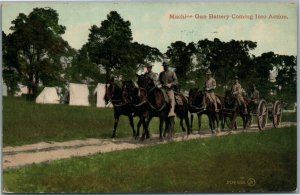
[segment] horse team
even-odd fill
[[[113,105],[114,113],[114,127],[112,135],[113,139],[116,135],[119,118],[122,115],[128,116],[133,133],[133,135],[136,139],[140,137],[140,129],[143,125],[143,132],[140,139],[143,140],[150,137],[149,129],[149,125],[153,117],[159,117],[159,138],[162,139],[167,136],[171,139],[174,133],[174,117],[170,117],[168,116],[171,106],[170,101],[162,88],[158,87],[153,80],[145,75],[137,75],[138,78],[137,83],[137,87],[133,81],[122,81],[122,86],[120,86],[115,82],[113,78],[108,81],[106,85],[106,90],[104,98],[107,105],[110,101]],[[189,135],[192,132],[193,114],[197,114],[198,118],[198,126],[200,131],[201,125],[201,116],[204,114],[208,116],[210,128],[213,134],[220,130],[220,125],[223,130],[226,124],[231,129],[236,128],[236,117],[241,116],[243,123],[243,127],[246,128],[251,116],[250,112],[254,102],[245,97],[244,98],[245,104],[241,104],[237,98],[233,96],[229,90],[225,92],[225,96],[224,97],[216,95],[218,100],[217,105],[206,96],[205,93],[197,88],[189,90],[188,98],[183,95],[183,94],[175,92],[175,101],[176,99],[175,110],[176,115],[180,120],[180,125],[183,131],[186,131],[183,123],[184,121]],[[133,117],[139,117],[139,121],[137,125],[137,132],[135,128]],[[189,112],[191,115],[191,124],[189,120]]]

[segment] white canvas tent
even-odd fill
[[[2,89],[2,96],[7,96],[7,85],[4,83],[3,82]]]
[[[23,94],[28,94],[28,90],[27,86],[20,84],[18,84],[19,90],[19,91],[15,93],[15,96],[21,96]]]
[[[57,89],[54,87],[45,87],[41,93],[40,93],[36,99],[36,103],[45,104],[58,104],[60,103],[60,99],[57,93]]]
[[[89,99],[88,101],[89,92],[88,88],[86,84],[80,84],[70,83],[69,88],[69,105],[90,106],[89,105]]]
[[[94,91],[94,95],[95,93],[97,98],[96,99],[97,103],[96,101],[96,107],[98,107],[102,108],[106,107],[105,104],[104,98],[105,92],[105,84],[102,84],[98,83],[98,84]],[[110,103],[108,107],[112,107],[112,106]]]

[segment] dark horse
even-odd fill
[[[132,129],[133,133],[133,137],[137,138],[138,135],[135,130],[134,126],[133,117],[136,116],[140,116],[141,113],[136,109],[133,105],[132,99],[128,98],[130,96],[126,96],[127,92],[125,93],[126,88],[125,90],[124,85],[121,89],[112,79],[107,83],[105,87],[106,89],[104,98],[106,105],[110,102],[112,103],[114,111],[114,127],[113,132],[111,137],[113,138],[115,137],[119,119],[121,115],[123,115],[127,116],[130,122],[130,125]],[[138,132],[141,125],[142,123],[145,128],[145,124],[143,120],[140,120],[138,124]]]
[[[144,98],[148,103],[148,110],[150,115],[149,118],[148,125],[151,119],[151,118],[155,116],[160,118],[160,133],[162,130],[162,126],[164,121],[166,125],[164,136],[166,132],[167,131],[171,129],[173,131],[174,125],[174,121],[170,121],[168,117],[164,120],[165,118],[164,113],[159,113],[162,111],[162,107],[159,106],[164,106],[168,108],[169,110],[170,106],[165,99],[168,97],[165,98],[166,94],[165,95],[161,88],[156,87],[156,86],[153,80],[143,75],[137,75],[138,77],[138,84],[140,88],[141,93],[140,94],[141,96],[144,92]],[[187,134],[191,134],[189,123],[188,111],[189,113],[187,100],[182,94],[175,92],[175,103],[176,101],[175,107],[175,111],[176,115],[180,118],[180,124],[182,128],[183,131],[186,131],[183,124],[183,120],[185,120],[186,125],[187,129]],[[156,105],[158,104],[161,105],[156,107],[153,105]],[[160,103],[164,101],[163,105]],[[171,120],[175,119],[171,118]],[[169,124],[167,123],[170,122]]]
[[[215,108],[214,104],[210,102],[208,98],[206,98],[203,92],[197,88],[194,88],[189,91],[189,96],[188,100],[189,106],[189,110],[191,114],[191,127],[192,129],[193,117],[193,113],[196,113],[198,117],[198,128],[199,132],[201,128],[201,117],[204,113],[208,116],[210,129],[211,129],[212,133],[215,133],[215,128],[219,129],[219,122],[221,118],[222,120],[222,109],[224,105],[224,98],[220,96],[216,97],[221,101],[217,103],[217,106],[219,110],[219,112],[215,112]],[[205,98],[206,103],[207,106],[205,111],[203,108],[204,106],[203,104],[203,98]]]
[[[149,114],[147,110],[146,111],[146,106],[147,102],[140,97],[139,94],[139,88],[137,87],[136,86],[132,80],[127,80],[129,81],[122,81],[122,99],[123,99],[125,103],[133,105],[132,106],[134,116],[139,116],[140,118],[139,123],[138,121],[136,137],[137,139],[140,135],[140,128],[143,123],[143,129],[148,128],[145,126],[146,118],[147,120]],[[149,138],[150,136],[148,131],[147,130],[145,131],[149,134],[146,134],[146,138]]]
[[[245,113],[245,109],[243,104],[240,105],[236,97],[233,96],[230,90],[226,90],[225,93],[225,104],[224,115],[226,114],[225,118],[226,117],[229,117],[230,119],[230,124],[229,128],[232,130],[234,127],[236,130],[236,119],[238,115],[242,118],[243,124],[243,128],[246,129],[248,124],[251,117],[251,115],[249,114],[251,111],[250,106],[250,102],[248,98],[244,97],[243,97],[245,101],[247,109],[247,113]]]
[[[139,87],[139,95],[142,101],[146,101],[147,102],[145,110],[146,109],[147,110],[149,114],[149,118],[146,123],[146,127],[144,132],[142,136],[142,140],[144,139],[146,134],[149,134],[148,128],[150,122],[153,117],[158,117],[159,119],[159,134],[160,132],[159,138],[163,140],[163,125],[165,122],[165,127],[164,136],[166,133],[166,131],[168,131],[171,138],[173,132],[174,124],[169,118],[168,115],[170,108],[170,104],[168,104],[161,89],[158,88],[152,80],[143,75],[137,75],[138,79],[137,83]]]

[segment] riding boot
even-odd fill
[[[217,105],[217,102],[214,102],[215,112],[219,112]]]
[[[175,118],[174,116],[172,117],[170,117],[169,120],[169,130],[168,128],[170,138],[172,138],[174,133]]]
[[[169,97],[171,106],[170,111],[168,115],[168,117],[172,117],[176,116],[175,111],[175,102],[174,91],[172,90],[168,90],[167,93]]]

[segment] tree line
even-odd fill
[[[205,73],[208,68],[212,71],[219,85],[217,90],[221,93],[231,85],[232,80],[235,75],[240,76],[243,87],[248,90],[252,84],[256,84],[262,96],[271,98],[270,89],[277,93],[276,97],[296,101],[296,56],[280,55],[271,51],[257,56],[250,53],[257,48],[257,43],[249,40],[233,40],[226,42],[216,38],[212,40],[206,39],[188,43],[176,41],[169,45],[166,52],[162,53],[159,49],[133,41],[130,21],[125,21],[117,11],[108,12],[107,18],[98,25],[91,25],[87,42],[78,50],[73,49],[62,37],[67,28],[59,23],[59,16],[56,10],[48,7],[45,8],[34,8],[32,12],[27,15],[21,13],[12,21],[11,32],[6,35],[2,30],[3,50],[3,78],[8,87],[10,95],[18,89],[17,83],[22,83],[28,86],[34,97],[38,94],[39,86],[56,86],[65,87],[69,82],[87,83],[93,87],[98,83],[103,83],[112,76],[135,80],[135,73],[143,68],[145,63],[161,62],[164,58],[168,58],[178,77],[181,90],[187,90],[192,87],[202,87],[204,82]],[[276,72],[274,81],[270,80],[270,71]]]

